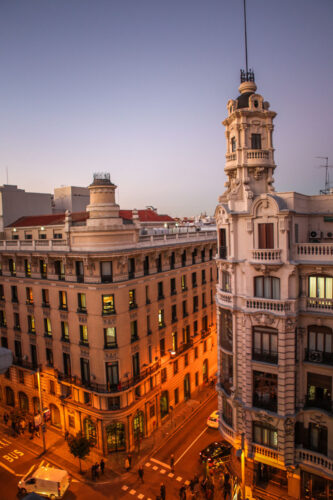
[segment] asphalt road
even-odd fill
[[[103,500],[108,499],[115,500],[135,498],[142,500],[155,500],[160,491],[161,481],[166,485],[166,499],[179,499],[179,489],[181,485],[189,481],[196,474],[200,474],[202,469],[198,459],[199,451],[213,441],[222,439],[218,431],[207,427],[206,422],[207,418],[217,407],[217,395],[208,402],[188,422],[169,438],[165,440],[159,449],[142,463],[144,474],[142,483],[137,472],[137,468],[123,475],[118,479],[112,482],[108,481],[98,483],[91,485],[79,482],[74,480],[63,500]],[[0,432],[0,500],[14,500],[19,498],[17,484],[21,477],[34,465],[48,463],[41,457],[37,457],[27,449],[19,445],[19,441],[7,436]],[[175,458],[175,470],[173,474],[170,468],[170,457],[172,453]]]

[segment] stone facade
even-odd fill
[[[240,97],[227,103],[228,116],[223,123],[226,131],[227,149],[225,171],[228,177],[224,194],[220,198],[215,212],[218,234],[218,279],[217,292],[218,354],[219,375],[217,388],[219,396],[220,430],[224,438],[233,444],[235,450],[234,469],[239,469],[237,456],[245,455],[244,487],[251,487],[253,496],[257,488],[277,487],[295,498],[332,498],[333,492],[333,414],[332,390],[333,368],[333,271],[332,267],[333,245],[333,195],[306,196],[293,192],[275,193],[273,174],[275,167],[272,137],[274,112],[270,111],[268,103],[257,93],[254,81],[247,81],[240,84]]]

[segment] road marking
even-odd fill
[[[161,469],[160,472],[161,474],[165,474],[166,472],[166,470],[165,469]]]
[[[134,495],[136,494],[136,490],[132,489],[129,491],[129,494]]]
[[[174,473],[169,473],[168,476],[169,478],[173,478],[174,477]]]
[[[16,475],[15,471],[10,468],[1,462],[0,461],[0,466],[12,474],[12,475]]]
[[[179,482],[182,481],[182,477],[179,476],[175,479]]]
[[[139,494],[138,497],[140,500],[144,498],[144,495],[143,494]]]
[[[148,462],[146,463],[145,464],[146,467],[150,467],[152,465]]]
[[[182,454],[175,462],[175,466],[177,464],[188,451],[202,435],[206,432],[207,432],[207,428],[205,428],[197,437],[187,448]]]
[[[156,470],[154,471],[158,470],[158,467],[157,466],[153,466],[153,470]]]
[[[172,468],[169,465],[154,458],[151,458],[150,460],[162,466],[163,467],[165,467],[169,469]]]
[[[191,483],[190,482],[189,480],[186,480],[184,484],[187,486]]]
[[[122,490],[127,491],[129,487],[125,485],[123,485],[122,488]]]

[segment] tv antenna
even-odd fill
[[[247,31],[246,10],[246,0],[243,0],[244,23],[244,32],[245,52],[245,64],[246,68],[245,71],[241,69],[241,83],[245,82],[246,81],[250,81],[254,82],[254,74],[253,70],[248,68],[248,57],[247,36]]]
[[[317,156],[314,158],[323,159],[325,160],[325,164],[323,165],[319,165],[318,168],[325,168],[325,188],[320,190],[320,194],[329,194],[330,192],[329,170],[331,168],[333,168],[333,165],[329,165],[328,162],[328,157],[318,156]]]

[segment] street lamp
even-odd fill
[[[39,394],[39,410],[41,422],[40,426],[41,428],[43,443],[43,453],[47,452],[46,451],[46,446],[45,431],[44,424],[43,405],[42,399],[41,384],[40,373],[40,369],[38,366],[37,373],[38,392]]]

